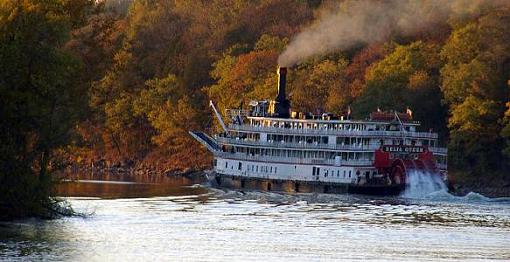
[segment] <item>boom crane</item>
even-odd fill
[[[217,110],[213,102],[212,101],[211,99],[209,104],[212,108],[216,116],[219,121],[221,126],[226,133],[228,133],[228,130],[221,116]]]

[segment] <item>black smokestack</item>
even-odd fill
[[[278,94],[276,100],[276,101],[281,103],[285,101],[286,99],[286,93],[285,89],[286,85],[286,80],[287,68],[285,67],[279,67],[277,71],[278,75]]]
[[[283,118],[288,118],[290,115],[290,103],[288,99],[287,101],[285,88],[286,86],[286,80],[287,68],[285,67],[279,67],[277,71],[279,77],[278,84],[278,94],[275,100],[274,116],[280,117]]]

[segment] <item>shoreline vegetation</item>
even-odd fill
[[[289,68],[288,91],[293,111],[344,115],[350,108],[354,118],[363,119],[378,108],[403,112],[409,107],[425,129],[436,131],[449,150],[449,168],[459,191],[478,190],[499,194],[496,188],[505,188],[510,177],[510,29],[510,5],[500,1],[478,1],[472,6],[461,6],[462,16],[454,10],[436,16],[435,0],[419,2],[403,0],[375,1],[268,0],[264,1],[241,0],[227,1],[150,0],[144,1],[122,0],[17,0],[0,2],[0,211],[4,217],[47,217],[58,206],[53,199],[56,174],[67,166],[96,162],[121,163],[118,168],[125,168],[128,162],[144,168],[132,172],[159,173],[210,169],[211,155],[187,134],[189,130],[206,130],[212,134],[219,128],[207,104],[212,99],[222,113],[227,108],[239,108],[251,101],[276,97],[276,68],[280,56],[292,46],[293,54],[301,57],[295,43],[307,38],[297,37],[303,32],[314,35],[314,30],[329,24],[323,21],[347,21],[352,24],[357,36],[365,36],[367,30],[380,37],[375,41],[370,37],[353,43],[352,39],[342,39],[352,44],[344,48],[332,48],[326,53],[314,55]],[[379,18],[413,17],[413,13],[429,18],[425,26],[406,31],[399,27],[385,32],[375,21]],[[402,14],[386,16],[402,9]],[[321,37],[331,35],[327,29]],[[377,12],[371,14],[375,3]]]

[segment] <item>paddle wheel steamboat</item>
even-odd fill
[[[200,142],[214,155],[212,181],[215,185],[227,187],[292,192],[357,193],[368,194],[391,195],[399,194],[405,187],[407,178],[411,172],[421,172],[446,179],[447,173],[447,149],[439,146],[437,133],[419,131],[420,123],[412,119],[412,112],[400,113],[395,111],[385,112],[379,110],[370,114],[366,120],[354,120],[350,118],[350,112],[343,116],[336,116],[329,114],[316,115],[292,112],[285,91],[287,69],[282,67],[278,69],[278,95],[274,101],[251,101],[248,110],[238,109],[230,109],[225,112],[229,120],[227,125],[212,102],[210,104],[224,131],[212,136],[200,131],[190,131],[191,135]]]

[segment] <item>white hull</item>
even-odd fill
[[[349,184],[364,184],[367,175],[371,178],[377,174],[377,170],[371,166],[339,166],[308,164],[295,164],[275,162],[265,161],[250,161],[246,160],[230,159],[222,157],[215,157],[215,162],[214,171],[219,174],[250,178],[258,178],[295,181],[334,183]]]

